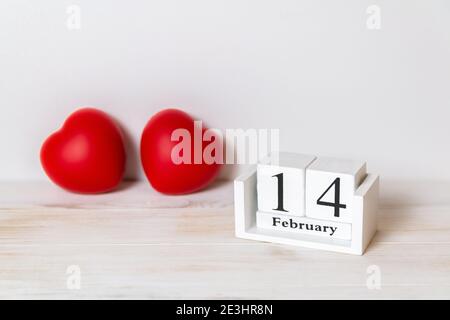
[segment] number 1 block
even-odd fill
[[[305,171],[307,167],[315,158],[314,156],[281,152],[277,160],[272,156],[265,159],[258,164],[257,169],[257,199],[259,211],[294,215],[301,216],[305,216]]]
[[[306,179],[307,183],[306,192],[306,216],[310,218],[351,223],[352,221],[352,212],[354,212],[354,194],[357,188],[367,175],[365,162],[319,157],[306,169]]]

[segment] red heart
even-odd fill
[[[64,123],[61,129],[48,137],[41,147],[41,163],[46,173],[54,183],[67,190],[80,193],[98,193],[107,192],[115,188],[121,181],[125,168],[126,156],[122,133],[112,118],[102,111],[91,108],[83,108],[71,114]]]
[[[203,158],[200,164],[195,164],[194,131],[194,120],[186,113],[180,110],[174,109],[166,109],[155,114],[148,122],[142,134],[140,150],[141,152],[141,160],[146,176],[153,187],[160,192],[168,194],[183,194],[197,191],[207,186],[218,174],[221,167],[220,163],[212,163],[208,164]],[[174,148],[183,139],[172,141],[172,133],[177,129],[183,129],[187,130],[192,138],[188,144],[191,148],[190,163],[185,162],[180,164],[173,163],[172,152]],[[203,154],[204,148],[219,137],[215,137],[211,142],[200,141],[201,148],[200,153]],[[202,128],[201,137],[205,132],[207,128]]]

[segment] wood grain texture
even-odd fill
[[[450,205],[427,206],[395,206],[391,203],[380,212],[378,232],[364,256],[355,256],[238,239],[234,237],[233,192],[231,182],[220,182],[206,191],[186,196],[165,196],[157,194],[144,182],[125,184],[120,191],[104,195],[88,196],[69,194],[45,182],[1,182],[0,187],[0,298],[70,298],[112,298],[119,299],[236,298],[299,299],[332,298],[354,299],[425,298],[450,299]],[[66,284],[66,268],[71,265],[78,265],[81,270],[81,290],[68,290]],[[367,286],[367,267],[377,265],[381,272],[381,289],[370,290]]]

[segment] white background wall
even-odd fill
[[[203,0],[117,1],[95,0],[61,1],[1,0],[0,5],[0,180],[45,179],[38,159],[40,145],[48,134],[59,127],[66,116],[78,106],[90,105],[101,108],[119,119],[136,145],[147,119],[159,109],[174,106],[182,108],[216,128],[281,128],[281,149],[306,153],[366,159],[370,171],[380,173],[386,183],[417,181],[450,181],[450,1],[384,1],[282,0],[278,1],[256,0]],[[381,30],[370,30],[366,27],[367,7],[376,3],[381,9]],[[81,30],[69,30],[66,25],[68,15],[65,10],[71,3],[81,7]],[[140,176],[139,167],[132,164],[128,176]]]

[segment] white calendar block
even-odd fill
[[[258,211],[256,214],[257,227],[285,232],[291,232],[295,233],[328,238],[329,239],[336,239],[351,240],[351,224],[338,222],[314,219],[302,217],[271,213],[262,212]]]
[[[359,255],[362,255],[376,233],[379,191],[379,177],[374,174],[368,174],[364,180],[354,193],[353,198],[354,210],[351,214],[353,219],[350,224],[289,215],[282,213],[257,212],[257,179],[256,166],[234,180],[234,188],[235,232],[237,237],[246,239],[312,248]],[[299,229],[320,233],[327,233],[329,236],[285,230],[288,228],[294,230]],[[314,227],[302,225],[300,229],[300,224],[314,221]],[[334,229],[334,233],[330,236],[333,231],[329,227],[338,225],[340,229]],[[351,227],[351,237],[348,236],[348,231],[340,232]],[[273,217],[279,217],[281,220],[275,220],[275,227]]]
[[[302,216],[305,216],[305,178],[306,168],[315,158],[315,156],[281,152],[277,157],[273,155],[261,161],[257,167],[257,194],[258,210],[266,212],[279,213]]]
[[[306,216],[311,218],[352,223],[352,213],[355,212],[354,195],[356,190],[367,175],[365,163],[358,161],[319,157],[306,169]]]

